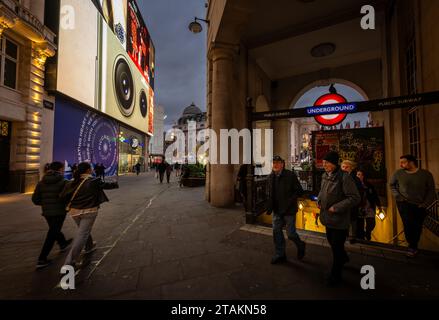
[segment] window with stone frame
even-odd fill
[[[409,144],[410,153],[415,156],[418,160],[418,166],[422,167],[421,139],[421,135],[420,112],[419,107],[413,107],[408,109],[408,122]],[[417,94],[417,65],[416,42],[414,28],[410,28],[414,31],[411,34],[410,40],[408,44],[405,56],[406,78],[407,94]]]
[[[18,45],[11,40],[6,37],[2,37],[0,40],[0,85],[13,89],[17,89],[18,71],[18,67],[19,49]]]

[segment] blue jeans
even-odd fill
[[[286,228],[288,239],[292,240],[296,245],[298,247],[303,246],[303,242],[300,238],[297,232],[296,227],[296,216],[295,214],[291,216],[285,216],[273,215],[272,225],[273,227],[273,237],[275,249],[275,257],[281,257],[286,256],[286,245],[283,230],[284,225]]]

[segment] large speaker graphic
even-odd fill
[[[143,132],[148,133],[148,121],[151,99],[153,94],[151,88],[136,65],[128,55],[124,46],[108,26],[104,19],[100,18],[100,37],[98,63],[100,70],[99,74],[100,76],[100,97],[99,102],[101,111],[120,121],[133,127]]]

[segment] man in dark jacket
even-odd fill
[[[159,175],[160,183],[163,183],[164,175],[166,171],[166,164],[164,160],[162,162],[158,164],[158,171]]]
[[[351,220],[351,212],[352,208],[359,205],[361,198],[354,181],[348,173],[342,171],[339,166],[339,156],[337,152],[329,152],[323,159],[323,165],[325,172],[322,177],[321,189],[318,198],[318,205],[320,209],[320,219],[323,225],[325,225],[327,238],[332,250],[333,256],[333,264],[331,272],[327,282],[327,286],[337,286],[341,281],[342,271],[344,264],[348,262],[349,258],[344,248]]]
[[[269,178],[269,187],[268,214],[273,213],[273,237],[275,249],[275,254],[272,259],[271,263],[275,264],[286,261],[286,247],[283,232],[283,227],[286,226],[287,234],[288,238],[296,244],[297,248],[297,256],[299,260],[303,259],[305,252],[305,243],[300,238],[296,230],[296,214],[298,209],[297,198],[303,194],[303,190],[296,176],[292,171],[285,169],[285,161],[279,156],[273,157],[273,170]]]
[[[66,203],[59,197],[64,188],[66,183],[64,176],[64,165],[59,162],[52,162],[49,167],[48,170],[42,179],[37,185],[32,197],[32,201],[36,205],[42,206],[42,214],[46,220],[49,226],[49,229],[38,260],[37,267],[38,269],[43,268],[49,265],[51,261],[47,259],[49,254],[52,249],[55,242],[59,244],[61,251],[65,251],[72,241],[72,239],[66,240],[61,230],[66,216]]]

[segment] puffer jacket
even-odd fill
[[[35,205],[42,206],[42,216],[61,216],[66,214],[65,208],[67,203],[59,197],[64,188],[67,182],[62,174],[54,171],[48,171],[37,185],[34,192],[32,196],[32,200]]]
[[[62,193],[61,192],[61,196],[68,204],[71,200],[70,208],[81,209],[88,209],[98,207],[103,203],[110,201],[103,190],[106,189],[114,189],[118,188],[118,183],[108,183],[102,182],[102,180],[98,178],[86,178],[87,180],[82,184],[73,200],[71,201],[72,197],[79,185],[75,181],[71,181],[67,183]]]
[[[356,185],[354,181],[350,175],[338,169],[330,175],[325,172],[322,177],[321,189],[318,198],[318,203],[320,207],[320,219],[323,225],[330,228],[342,230],[348,230],[350,223],[350,216],[352,208],[360,204],[361,198]],[[332,213],[328,211],[332,207],[336,210]]]

